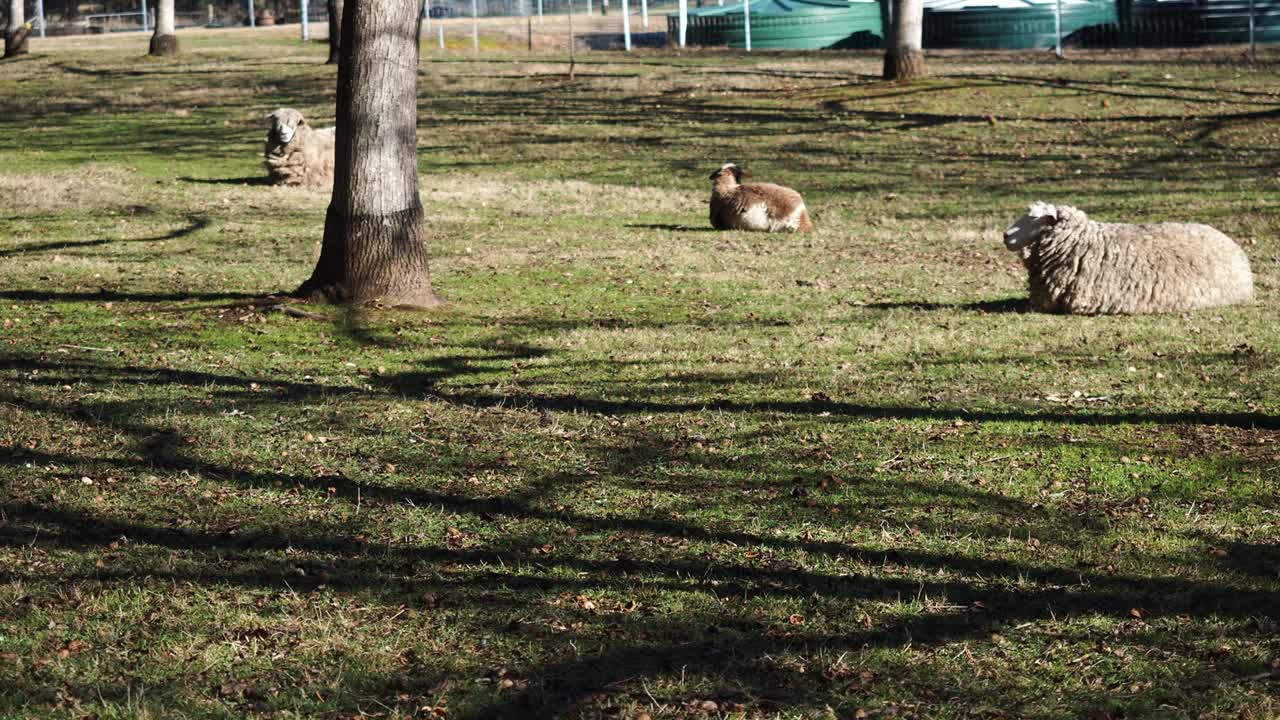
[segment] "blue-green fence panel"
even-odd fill
[[[752,47],[762,49],[833,49],[879,48],[883,46],[882,4],[875,2],[841,2],[837,0],[755,0],[750,3],[750,16]],[[733,48],[745,48],[745,27],[742,2],[737,4],[702,8],[688,12],[687,42],[691,45],[726,46]],[[668,15],[668,38],[678,37],[678,15]]]
[[[927,48],[1024,49],[1053,47],[1056,41],[1055,24],[1055,6],[1050,4],[1013,8],[987,7],[972,7],[942,10],[926,9],[924,17],[924,43]],[[1119,23],[1115,2],[1065,3],[1062,9],[1062,33],[1064,38],[1079,34],[1099,32],[1099,28],[1114,27]]]

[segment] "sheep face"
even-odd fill
[[[711,174],[710,178],[713,183],[717,183],[723,178],[727,179],[731,175],[734,183],[739,183],[747,175],[742,168],[733,163],[726,163],[719,169]]]
[[[276,142],[282,145],[286,145],[291,142],[299,128],[307,124],[301,113],[297,110],[286,108],[281,108],[270,114],[267,119],[270,124],[268,132],[268,140]]]
[[[1004,244],[1008,250],[1019,253],[1025,260],[1029,255],[1031,246],[1059,221],[1059,209],[1053,205],[1038,202],[1030,205],[1027,212],[1004,231]]]

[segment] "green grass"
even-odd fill
[[[1238,65],[1239,53],[1083,54],[1056,64],[1037,54],[934,56],[931,80],[904,87],[877,82],[878,57],[846,54],[584,53],[572,83],[559,57],[460,53],[424,57],[420,82],[420,163],[434,284],[450,306],[430,315],[314,308],[327,320],[293,318],[252,302],[304,280],[317,254],[327,194],[259,185],[263,117],[276,106],[297,106],[321,124],[331,120],[334,82],[321,45],[302,46],[280,31],[190,33],[176,61],[145,60],[142,35],[44,43],[0,72],[0,717],[851,718],[1273,718],[1280,714],[1280,240],[1280,55],[1269,48],[1259,69]],[[1207,221],[1247,244],[1259,288],[1257,304],[1180,316],[1068,318],[1024,312],[1024,273],[998,234],[1032,200],[1071,202],[1101,219]],[[785,238],[707,231],[708,173],[729,159],[806,193],[818,230]]]

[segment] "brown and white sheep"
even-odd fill
[[[264,152],[264,163],[271,183],[277,185],[331,186],[333,179],[336,128],[317,129],[310,126],[299,111],[288,108],[281,108],[271,113],[267,119],[270,124],[267,134]]]
[[[770,232],[791,232],[812,230],[813,226],[801,194],[789,188],[769,183],[742,183],[745,172],[735,164],[727,163],[711,175],[712,193],[710,200],[710,222],[714,228],[722,230],[744,230]]]
[[[1018,254],[1028,271],[1031,307],[1037,311],[1079,314],[1137,314],[1178,312],[1245,302],[1253,297],[1253,280],[1247,255],[1232,239],[1210,226],[1188,223],[1129,224],[1096,222],[1072,206],[1036,203],[1003,234],[1006,248]]]

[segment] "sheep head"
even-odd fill
[[[1004,231],[1003,239],[1007,250],[1019,253],[1025,260],[1029,255],[1032,247],[1050,229],[1058,223],[1066,206],[1060,207],[1040,202],[1029,205],[1027,212]]]
[[[725,163],[721,168],[711,174],[710,179],[715,183],[720,182],[722,178],[726,178],[731,175],[734,183],[741,182],[742,179],[750,175],[735,163]]]
[[[299,128],[308,124],[300,111],[288,108],[280,108],[270,114],[267,118],[270,125],[268,132],[268,139],[286,146],[293,138]]]

